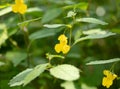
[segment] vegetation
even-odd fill
[[[108,89],[120,89],[120,67],[119,69],[120,61],[120,28],[119,24],[120,24],[120,0],[59,0],[1,0],[0,3],[0,89]]]

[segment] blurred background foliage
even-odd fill
[[[89,66],[85,65],[87,62],[95,60],[105,60],[115,58],[119,58],[120,56],[120,21],[120,0],[25,0],[25,2],[28,6],[28,9],[25,15],[27,21],[31,19],[42,18],[35,21],[30,22],[27,26],[27,30],[29,31],[29,36],[33,33],[38,31],[48,29],[43,27],[43,24],[69,24],[73,21],[72,20],[71,18],[66,18],[68,12],[70,11],[74,11],[74,9],[76,13],[76,17],[93,17],[104,21],[108,23],[108,25],[103,26],[101,25],[81,23],[82,24],[75,24],[73,28],[73,37],[72,41],[74,41],[74,36],[75,38],[76,34],[80,32],[80,30],[82,31],[91,29],[100,28],[104,30],[112,32],[117,33],[116,35],[106,38],[102,39],[88,40],[80,42],[72,47],[72,48],[68,54],[67,54],[65,59],[63,63],[71,64],[74,65],[82,70],[80,79],[74,82],[76,89],[106,89],[101,84],[103,73],[102,71],[105,69],[110,69],[112,63],[110,64]],[[18,23],[22,22],[21,17],[19,14],[15,14],[8,9],[3,12],[3,9],[9,8],[9,4],[14,4],[13,0],[0,0],[0,55],[0,61],[1,63],[5,63],[4,65],[0,64],[0,89],[62,89],[64,88],[59,85],[65,81],[53,78],[47,71],[37,78],[31,82],[31,83],[24,87],[20,86],[21,87],[9,87],[8,83],[11,78],[28,67],[26,59],[27,59],[26,48],[26,44],[24,40],[24,35],[20,29]],[[60,27],[58,32],[52,36],[44,38],[34,40],[31,44],[29,50],[31,59],[31,63],[34,63],[28,66],[32,67],[36,65],[48,62],[48,59],[46,59],[46,53],[51,53],[55,54],[54,47],[54,46],[57,42],[57,37],[63,32],[65,28]],[[120,80],[118,80],[114,82],[113,86],[110,87],[110,89],[119,89],[120,87]],[[120,63],[116,63],[114,70],[117,75],[120,76],[120,69],[119,67]],[[54,58],[51,62],[54,64],[60,64],[61,60],[62,59]],[[4,31],[6,38],[2,39],[2,35],[4,30],[7,30],[7,35]],[[69,7],[66,6],[73,5],[77,5],[75,4],[80,4],[77,8]]]

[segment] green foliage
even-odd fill
[[[50,74],[57,78],[62,79],[68,81],[73,81],[74,80],[79,79],[80,75],[79,74],[79,70],[75,67],[71,65],[65,64],[61,65],[59,65],[50,69]]]
[[[119,6],[120,2],[119,0],[87,0],[84,1],[80,0],[24,0],[24,4],[28,5],[26,13],[22,14],[18,13],[13,13],[11,6],[15,3],[13,0],[1,0],[0,3],[0,89],[64,89],[107,89],[102,86],[103,70],[108,70],[117,75],[117,80],[113,81],[113,83],[109,89],[119,89],[120,87],[119,82],[120,84],[119,78],[120,79],[119,73],[120,73],[119,69],[120,53],[120,21],[119,22],[120,16],[120,10]],[[69,49],[66,47],[70,47],[70,51],[65,54],[57,53],[55,49],[59,50],[63,50],[65,51]],[[66,36],[61,39],[60,36],[62,35]]]

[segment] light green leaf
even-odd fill
[[[82,10],[86,10],[88,6],[88,3],[83,2],[81,3],[70,5],[63,7],[63,9],[67,9],[78,8]]]
[[[77,22],[83,22],[92,23],[96,24],[107,25],[108,23],[102,21],[95,18],[79,18],[81,19],[76,19]]]
[[[20,52],[16,51],[14,52],[7,52],[6,57],[7,59],[11,60],[14,66],[16,66],[22,61],[25,59],[26,59],[27,55],[25,52]]]
[[[87,65],[94,65],[101,64],[105,64],[109,63],[116,62],[120,61],[120,58],[112,58],[114,59],[105,60],[93,61],[92,61],[88,63],[85,64]]]
[[[59,65],[50,69],[50,74],[57,78],[64,80],[70,81],[77,80],[80,76],[79,71],[80,70],[75,67],[71,65],[65,64],[62,65]]]
[[[0,9],[10,6],[10,5],[11,4],[7,3],[3,5],[0,5]]]
[[[0,66],[2,66],[6,64],[4,62],[0,62]]]
[[[1,28],[0,26],[0,48],[1,46],[8,38],[8,34],[7,29],[5,24],[0,24]],[[2,29],[2,30],[1,31],[1,29]]]
[[[6,14],[11,12],[12,10],[12,8],[10,7],[9,7],[2,9],[0,12],[0,16],[2,16]]]
[[[55,29],[45,29],[32,33],[29,37],[29,39],[33,40],[47,37],[55,35],[56,33],[62,30],[62,28],[57,29],[59,28]]]
[[[14,77],[13,76],[13,80],[12,78],[9,83],[10,87],[17,86],[19,86],[23,84],[24,82],[24,78],[33,70],[31,69],[27,69],[25,70]]]
[[[62,82],[61,87],[64,87],[64,89],[76,89],[74,83],[72,81],[68,81],[63,83]]]
[[[37,77],[46,70],[46,68],[48,65],[48,63],[44,64],[37,65],[26,77],[25,77],[23,85],[25,86],[26,85],[30,82]]]
[[[49,28],[56,28],[61,27],[66,25],[64,24],[45,24],[42,26]]]
[[[52,9],[47,11],[43,17],[42,19],[42,23],[46,23],[54,19],[59,16],[62,12],[63,11],[59,8],[55,8],[57,9]]]
[[[74,45],[79,42],[90,39],[96,39],[105,38],[113,35],[117,35],[116,34],[111,32],[100,30],[102,29],[91,29],[93,30],[83,31],[83,34],[87,35],[87,36],[79,38],[80,39],[75,40],[74,44],[72,45]]]
[[[39,12],[44,11],[40,8],[36,7],[31,7],[33,8],[30,8],[26,11],[29,12]]]

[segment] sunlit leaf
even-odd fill
[[[66,25],[64,24],[45,24],[42,26],[49,28],[56,28],[61,27]]]
[[[25,52],[20,52],[16,51],[14,52],[7,52],[6,54],[6,58],[7,58],[12,61],[13,65],[16,66],[22,61],[26,59],[27,55]]]
[[[80,39],[75,40],[74,44],[75,44],[82,41],[90,39],[96,39],[105,38],[113,35],[117,35],[114,33],[110,32],[99,29],[91,29],[93,30],[83,31],[83,34],[87,35],[87,36],[79,38]]]
[[[0,48],[1,46],[8,38],[8,34],[7,30],[6,25],[2,24],[0,24],[1,28],[0,26]]]
[[[63,11],[59,8],[55,8],[57,9],[52,9],[47,11],[44,15],[42,19],[42,23],[45,23],[50,21],[54,19],[59,16],[62,12]]]
[[[74,83],[72,81],[68,81],[63,83],[62,82],[61,87],[64,87],[64,89],[76,89]]]
[[[7,7],[3,9],[0,11],[0,16],[2,16],[6,14],[11,12],[12,10],[12,8],[11,7]]]
[[[93,65],[104,64],[116,62],[120,61],[120,58],[112,58],[114,59],[104,60],[92,61],[88,63],[85,64],[87,65]]]
[[[62,65],[59,65],[50,69],[50,74],[57,78],[64,80],[70,81],[77,80],[80,76],[79,71],[80,70],[75,67],[71,65],[65,64]]]
[[[36,7],[31,7],[33,8],[30,8],[26,11],[29,12],[39,12],[44,11],[40,8]]]
[[[107,25],[108,23],[102,21],[95,18],[80,18],[75,20],[78,22],[83,22],[92,23],[96,24]]]
[[[37,77],[46,70],[46,68],[48,65],[48,63],[44,64],[41,64],[36,66],[24,79],[24,83],[23,84],[24,86],[28,84],[30,82]]]
[[[23,84],[24,82],[24,78],[33,70],[31,69],[27,69],[23,71],[19,73],[19,74],[14,77],[12,77],[14,78],[10,80],[9,84],[11,87],[15,86],[19,86]]]

